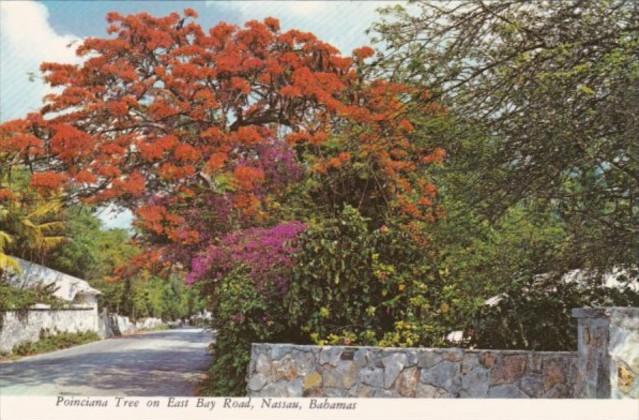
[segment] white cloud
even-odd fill
[[[10,2],[0,1],[0,121],[22,117],[28,112],[36,111],[41,105],[43,96],[51,92],[51,88],[45,85],[39,77],[29,82],[29,73],[39,76],[39,66],[43,62],[75,63],[81,61],[75,54],[79,37],[71,34],[57,34],[49,22],[49,12],[45,5],[31,1],[14,1]],[[73,41],[77,42],[68,47]]]

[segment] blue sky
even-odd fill
[[[79,40],[89,36],[105,37],[106,33],[105,15],[111,10],[126,14],[144,11],[154,15],[164,15],[190,7],[199,13],[198,23],[207,28],[224,21],[240,25],[251,19],[262,19],[269,16],[278,17],[284,30],[294,28],[315,33],[319,38],[334,45],[347,55],[353,49],[369,43],[365,31],[376,20],[376,8],[403,2],[397,1],[76,1],[45,0],[41,1],[0,1],[0,122],[24,116],[28,112],[36,111],[40,106],[44,95],[52,91],[36,77],[30,80],[29,73],[38,74],[39,64],[44,61],[75,63],[79,62],[74,52]],[[129,226],[130,214],[104,211],[102,217],[107,226]]]

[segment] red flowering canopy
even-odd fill
[[[409,138],[414,124],[407,118],[409,107],[420,103],[412,99],[424,94],[408,87],[379,80],[370,80],[363,62],[375,52],[367,47],[355,50],[352,57],[343,57],[335,47],[317,39],[313,34],[297,30],[281,31],[276,18],[247,22],[243,28],[223,22],[206,31],[193,21],[197,14],[188,8],[182,16],[175,14],[157,18],[144,13],[127,16],[111,13],[107,16],[109,39],[89,38],[76,50],[85,60],[79,65],[44,63],[41,67],[47,81],[61,92],[49,95],[40,113],[0,125],[0,154],[4,162],[25,163],[33,170],[32,185],[41,190],[64,190],[67,196],[97,202],[114,201],[134,210],[143,229],[172,241],[189,245],[198,242],[201,232],[185,227],[186,216],[202,192],[223,192],[244,215],[260,215],[262,190],[267,179],[255,151],[264,145],[288,142],[292,146],[308,146],[317,152],[311,170],[323,172],[347,163],[351,157],[348,153],[323,158],[322,146],[341,127],[349,127],[361,142],[360,151],[373,159],[391,180],[387,188],[393,190],[405,210],[419,216],[421,207],[427,207],[436,190],[431,184],[410,182],[410,173],[417,167],[442,158],[442,152],[424,149]]]

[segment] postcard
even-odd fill
[[[35,0],[0,2],[0,416],[4,419],[147,418],[345,418],[636,419],[639,414],[639,125],[639,12],[633,0],[541,2],[434,1],[87,1]]]

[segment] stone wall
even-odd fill
[[[62,332],[82,332],[91,331],[98,332],[98,317],[97,308],[81,306],[57,310],[53,310],[45,305],[39,305],[24,313],[8,312],[1,313],[2,323],[0,329],[0,352],[9,353],[16,345],[27,342],[35,342],[39,340],[41,329],[47,329],[51,331],[56,330]]]
[[[110,314],[104,313],[100,315],[98,335],[103,338],[109,338],[115,336],[119,336],[133,334],[139,331],[157,328],[166,325],[161,319],[149,317],[141,319],[136,322],[133,322],[127,317],[115,314]]]
[[[394,348],[260,344],[253,344],[248,376],[248,394],[252,396],[287,397],[315,396],[338,397],[408,397],[431,398],[573,398],[577,365],[577,354],[573,352],[536,352],[522,351],[413,348]]]
[[[348,347],[339,346],[326,347],[280,344],[253,344],[247,379],[248,394],[255,396],[284,397],[315,396],[338,397],[415,397],[438,398],[639,398],[639,308],[575,308],[572,313],[578,320],[578,348],[576,352],[537,352],[525,351],[410,348]]]
[[[147,330],[161,327],[166,325],[162,320],[163,319],[149,317],[138,320],[135,324],[135,330]]]
[[[573,316],[578,318],[578,351],[579,355],[578,372],[579,378],[576,391],[576,396],[584,398],[639,398],[639,308],[614,308],[586,308],[573,310]]]

